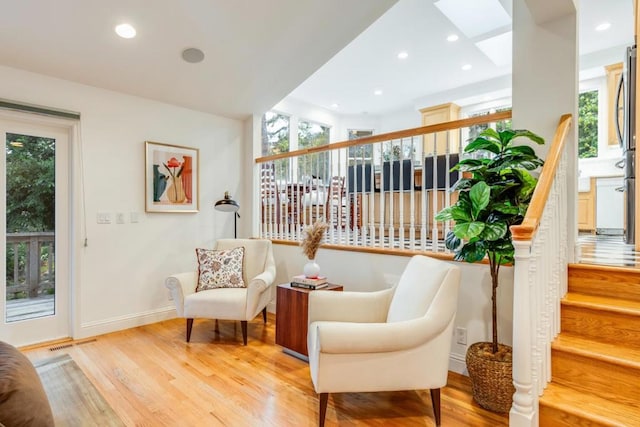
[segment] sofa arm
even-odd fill
[[[309,328],[317,328],[315,334],[318,344],[317,348],[323,353],[344,354],[392,352],[405,350],[417,347],[431,340],[444,331],[451,319],[442,328],[442,323],[429,321],[428,317],[424,317],[407,321],[391,323],[361,323],[339,322],[315,322]]]
[[[389,306],[396,288],[386,289],[386,290],[371,292],[331,292],[319,291],[310,292],[308,304],[308,320],[309,324],[315,321],[358,322],[371,323],[382,322],[386,322]]]
[[[270,287],[274,284],[275,278],[275,271],[269,269],[251,279],[247,286],[246,317],[249,319],[253,318],[256,312],[262,309],[260,306],[264,304],[266,305],[271,299],[271,291]],[[265,295],[266,292],[270,295]]]
[[[184,298],[189,295],[195,292],[197,284],[197,272],[187,272],[169,276],[165,281],[165,286],[169,289],[175,305],[178,316],[184,317]]]

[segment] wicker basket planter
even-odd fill
[[[466,363],[472,385],[472,392],[474,400],[485,409],[504,414],[510,410],[512,403],[512,398],[515,391],[512,379],[512,368],[511,347],[499,344],[498,358],[491,354],[491,342],[478,342],[470,346],[466,354]]]

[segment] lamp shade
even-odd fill
[[[235,200],[231,199],[229,192],[225,192],[224,198],[220,200],[215,203],[214,208],[219,211],[228,212],[237,212],[239,208],[239,204]]]

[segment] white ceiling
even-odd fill
[[[244,118],[252,113],[266,110],[285,96],[388,9],[397,0],[370,0],[364,8],[362,0],[334,0],[312,1],[288,0],[109,0],[105,1],[69,0],[0,0],[0,64],[112,90],[140,96],[229,117]],[[206,59],[200,64],[185,63],[181,58],[182,49],[196,47],[204,51]],[[123,22],[130,22],[137,30],[137,37],[128,41],[115,35],[113,28]]]
[[[444,93],[455,93],[460,97],[488,81],[499,87],[509,83],[510,64],[496,66],[474,43],[509,31],[508,25],[468,39],[434,6],[435,0],[398,0],[369,0],[325,0],[321,1],[275,0],[264,1],[248,0],[120,0],[98,1],[74,0],[0,0],[0,64],[238,119],[269,109],[293,90],[292,97],[326,108],[337,102],[341,114],[382,113],[412,106],[418,100]],[[632,43],[632,0],[580,0],[580,51],[590,57],[590,66],[598,65],[608,48]],[[115,25],[126,20],[137,28],[138,36],[130,41],[117,37],[113,31]],[[199,64],[188,64],[180,58],[181,50],[195,46],[205,52],[205,60]],[[596,33],[592,28],[605,19],[613,24],[608,32]],[[456,43],[446,42],[446,36],[455,32],[461,37]],[[395,57],[400,50],[406,50],[410,56],[402,62]],[[510,16],[511,0],[499,0]],[[474,67],[468,71],[460,70],[467,63]],[[378,97],[372,93],[380,88],[384,93]]]
[[[469,38],[449,20],[443,14],[435,4],[436,0],[400,0],[399,2],[289,95],[293,98],[344,114],[380,114],[411,107],[428,98],[437,99],[435,103],[465,99],[472,103],[483,98],[471,95],[487,88],[496,90],[505,85],[511,86],[509,76],[511,72],[510,43],[504,48],[508,54],[502,60],[505,65],[497,65],[474,44],[511,31],[509,24]],[[623,46],[633,43],[633,0],[580,0],[579,13],[579,53],[590,58],[582,68],[606,65],[601,61],[622,62],[624,55]],[[603,32],[595,32],[595,26],[605,21],[611,22],[611,28]],[[511,1],[499,0],[508,14],[511,15]],[[408,51],[409,57],[402,61],[396,57],[400,51]],[[460,38],[455,42],[447,42],[447,36],[456,33]],[[440,0],[444,3],[451,4],[477,0]],[[471,70],[464,71],[460,68],[465,64],[473,65]],[[383,90],[383,95],[373,95],[376,89]],[[335,102],[339,107],[331,107]],[[484,85],[480,82],[494,83]]]

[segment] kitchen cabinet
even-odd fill
[[[616,111],[616,99],[618,83],[622,74],[623,68],[623,62],[605,66],[607,79],[608,119],[608,132],[607,143],[611,146],[616,146],[619,144],[616,131],[616,117],[617,117],[621,126],[623,122],[623,112],[622,107],[624,103],[620,100],[619,104],[621,108]],[[624,93],[620,93],[620,97],[624,97]]]
[[[595,216],[596,210],[596,185],[595,178],[591,177],[589,180],[589,191],[579,191],[578,196],[578,210],[577,214],[578,218],[578,227],[580,231],[586,231],[594,233],[596,229],[596,220]]]
[[[422,121],[423,126],[438,124],[449,121],[456,120],[459,118],[460,106],[453,103],[448,103],[421,109]],[[459,133],[457,129],[452,131],[443,131],[435,134],[435,138],[436,154],[455,153],[459,152]],[[424,135],[423,148],[423,154],[434,153],[434,134]]]

